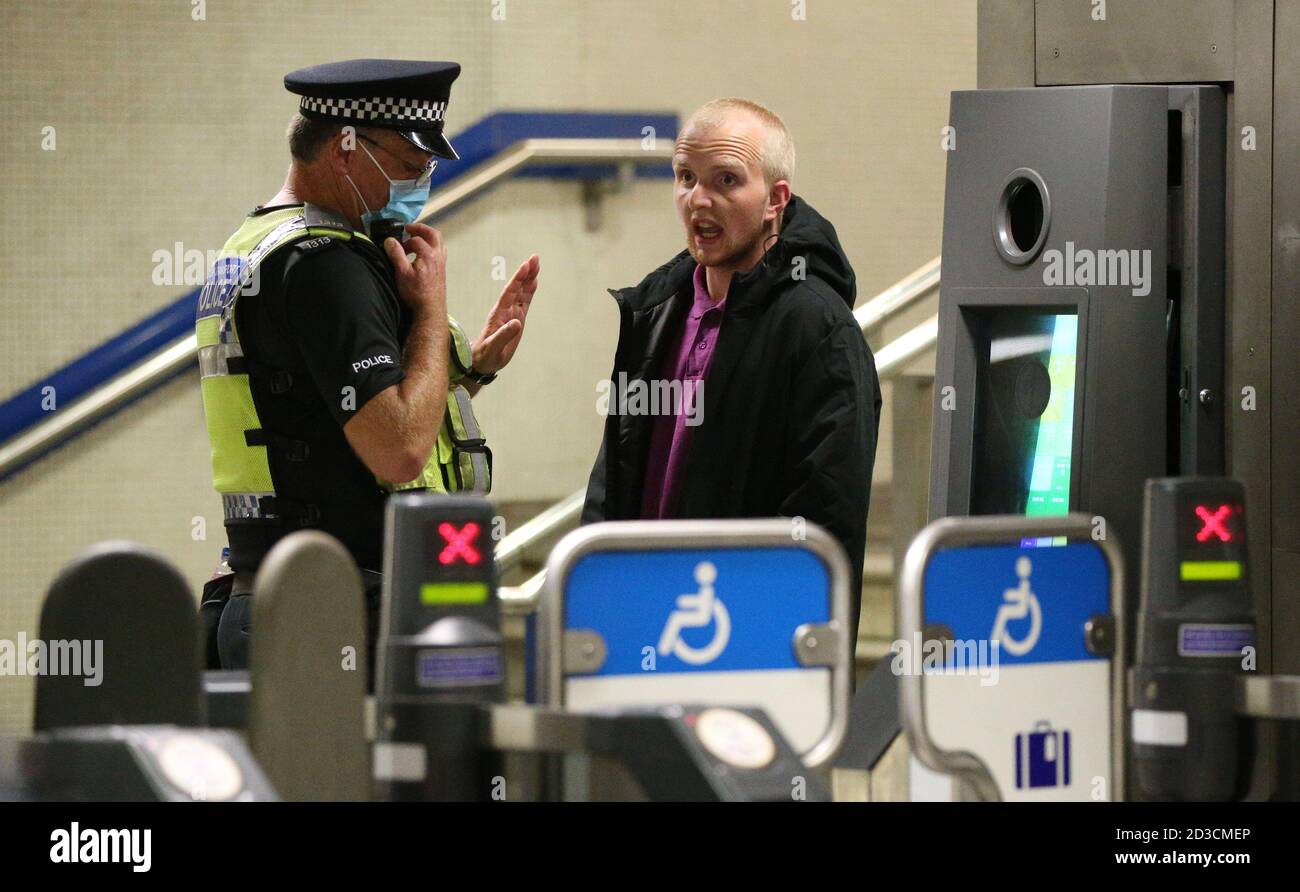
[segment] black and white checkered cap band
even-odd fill
[[[422,100],[378,97],[357,99],[308,97],[304,96],[300,103],[300,110],[327,115],[331,117],[364,121],[431,123],[443,121],[447,103]]]

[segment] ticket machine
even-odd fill
[[[1040,518],[1077,512],[1105,519],[1126,546],[1126,563],[1137,566],[1143,484],[1148,477],[1223,473],[1223,332],[1224,94],[1215,86],[1111,85],[962,91],[953,94],[950,122],[955,140],[947,170],[930,497],[930,517],[1009,514]]]

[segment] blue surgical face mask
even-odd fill
[[[389,202],[377,211],[366,210],[360,218],[368,231],[374,222],[381,219],[394,221],[402,225],[406,225],[415,222],[428,200],[430,192],[432,168],[417,178],[405,180],[394,180],[389,177],[375,158],[363,144],[358,143],[363,150],[390,184]],[[362,207],[367,207],[363,197],[349,175],[348,180],[361,201]]]

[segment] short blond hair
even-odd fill
[[[736,97],[727,97],[710,100],[691,114],[682,128],[682,133],[693,127],[714,127],[720,125],[730,112],[743,111],[755,116],[764,127],[767,137],[762,150],[761,163],[768,185],[779,180],[792,181],[795,167],[795,147],[791,136],[781,117],[770,109],[754,101]]]

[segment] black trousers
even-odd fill
[[[252,590],[241,574],[230,574],[210,581],[204,587],[200,608],[200,622],[206,668],[210,670],[248,670],[252,628]],[[379,627],[382,574],[367,570],[361,570],[364,589],[367,642],[367,691],[373,693]]]

